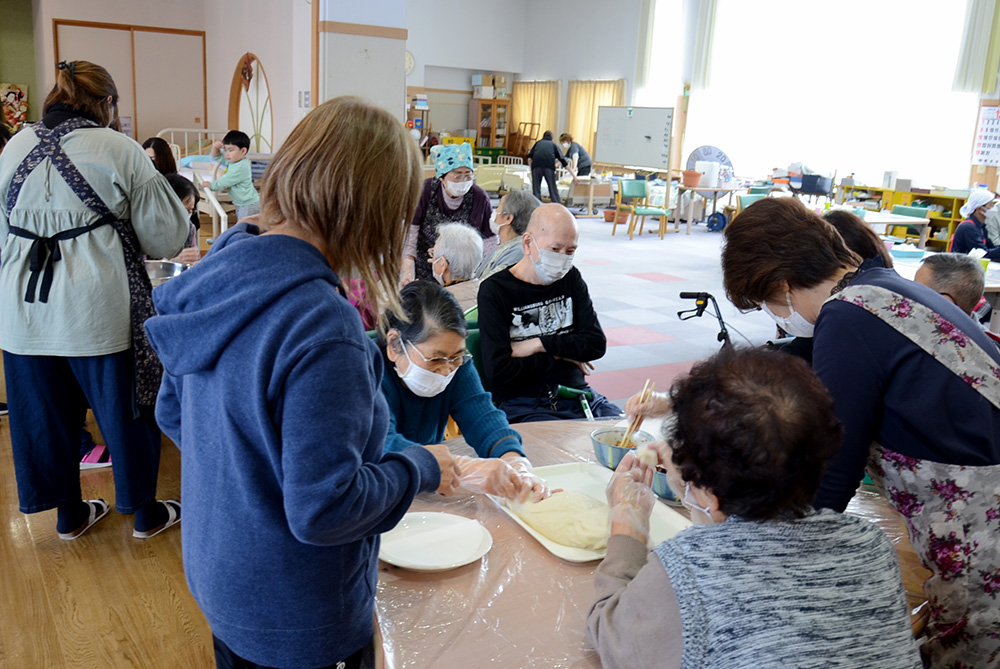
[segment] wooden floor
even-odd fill
[[[55,510],[29,515],[20,514],[11,453],[9,422],[5,416],[0,423],[0,668],[20,669],[99,668],[197,668],[214,666],[210,628],[188,590],[182,569],[180,527],[172,528],[148,541],[131,538],[133,518],[114,512],[114,490],[111,469],[82,471],[83,498],[104,498],[112,507],[111,514],[75,541],[63,541],[57,538]],[[164,437],[157,497],[180,499],[180,455],[175,446]],[[88,426],[97,439],[99,435],[93,421]]]

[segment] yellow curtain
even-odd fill
[[[569,80],[567,99],[567,132],[590,153],[594,153],[594,139],[597,131],[598,111],[600,106],[623,106],[625,101],[625,79],[616,80]],[[559,133],[554,132],[557,138]]]
[[[511,90],[511,132],[517,132],[521,122],[536,122],[540,124],[540,128],[534,139],[540,138],[543,131],[550,130],[557,132],[558,111],[560,87],[560,81],[514,81]]]

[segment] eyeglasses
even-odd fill
[[[451,172],[445,175],[446,180],[454,182],[458,182],[475,181],[475,172],[470,172],[466,174],[458,174],[455,172]]]
[[[415,345],[410,342],[403,340],[404,347],[408,344],[412,349],[416,351],[423,361],[430,366],[431,371],[437,371],[445,368],[450,372],[458,368],[466,362],[472,359],[472,355],[466,352],[460,354],[449,358],[445,357],[427,358]]]

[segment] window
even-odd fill
[[[772,169],[800,161],[819,172],[838,170],[838,178],[853,172],[866,184],[881,185],[883,171],[895,170],[918,186],[943,185],[959,187],[969,184],[972,139],[977,118],[978,98],[975,93],[955,93],[951,91],[963,28],[965,2],[943,4],[929,0],[913,0],[904,4],[849,0],[836,3],[782,3],[780,10],[764,5],[733,0],[718,0],[709,89],[691,96],[683,161],[693,149],[705,144],[717,146],[729,155],[739,176],[762,177]]]
[[[589,152],[594,152],[594,139],[597,128],[599,106],[622,106],[625,102],[625,79],[616,80],[570,80],[567,97],[567,132]],[[559,132],[553,129],[554,136],[558,137]]]
[[[518,132],[520,122],[536,122],[540,124],[539,130],[534,133],[534,139],[538,139],[545,130],[555,130],[558,118],[558,112],[560,85],[559,81],[515,81],[512,86],[511,99],[511,132]]]

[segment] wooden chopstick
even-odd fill
[[[625,434],[620,441],[618,446],[624,448],[628,448],[633,434],[639,429],[645,417],[640,415],[635,417],[629,425]],[[653,391],[655,384],[648,378],[640,395],[640,402],[645,402],[649,400]]]

